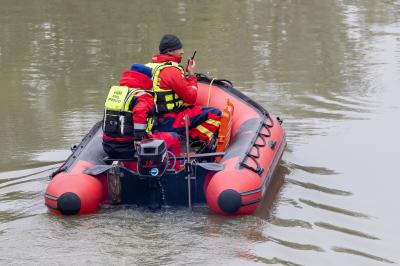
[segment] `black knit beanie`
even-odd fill
[[[178,37],[174,35],[168,34],[167,34],[163,36],[160,42],[159,48],[160,54],[164,54],[170,51],[172,51],[183,48],[182,47],[182,44]]]

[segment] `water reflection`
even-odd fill
[[[333,247],[332,250],[339,253],[346,253],[352,255],[360,256],[366,258],[376,261],[390,263],[396,263],[392,261],[384,258],[367,253],[353,249],[340,247]]]
[[[341,227],[327,223],[321,222],[316,222],[315,225],[325,229],[332,230],[355,236],[361,237],[374,240],[378,240],[380,239],[376,237],[359,231],[347,228]]]
[[[308,222],[297,219],[285,219],[277,217],[273,217],[268,221],[272,224],[282,227],[299,227],[308,229],[312,229],[312,224]]]
[[[320,247],[310,244],[305,244],[288,241],[281,239],[270,237],[268,239],[273,242],[283,246],[287,247],[291,249],[307,251],[312,251],[323,252],[324,250]]]
[[[1,195],[0,196],[0,202],[3,201],[21,200],[26,199],[32,199],[36,197],[38,193],[34,192],[16,191],[12,191]]]
[[[304,188],[314,190],[325,193],[335,195],[347,196],[351,196],[352,194],[351,192],[345,191],[340,190],[336,189],[329,188],[314,184],[306,182],[303,182],[291,179],[287,179],[288,182],[292,184],[298,185]]]
[[[15,221],[19,219],[21,219],[33,216],[34,215],[29,215],[25,213],[21,213],[13,211],[0,211],[0,223],[5,223]],[[1,229],[0,232],[2,232]]]
[[[334,175],[339,174],[335,171],[324,167],[310,166],[305,166],[301,165],[291,162],[292,163],[287,163],[288,168],[294,170],[299,170],[303,171],[307,173],[321,175]]]
[[[301,264],[295,263],[294,262],[279,258],[275,257],[274,257],[270,259],[264,258],[265,257],[255,255],[249,252],[242,252],[244,253],[240,253],[240,258],[244,258],[244,259],[252,261],[258,263],[269,264],[274,265],[279,264],[277,265],[294,266],[301,266],[305,264]]]
[[[265,220],[269,220],[272,217],[276,207],[276,202],[280,201],[280,192],[283,185],[285,181],[285,177],[287,176],[289,172],[288,168],[281,164],[277,166],[277,167],[273,175],[265,193],[264,199],[262,201],[255,214],[256,216],[261,218]]]
[[[299,199],[300,202],[312,207],[337,213],[355,217],[362,218],[370,218],[370,216],[362,213],[341,208],[325,204],[312,201],[313,200],[309,200],[300,198]]]

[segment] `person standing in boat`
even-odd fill
[[[161,132],[176,132],[184,136],[185,128],[185,122],[184,118],[186,114],[189,119],[190,136],[193,141],[199,140],[211,144],[216,138],[216,134],[220,125],[221,112],[218,108],[194,106],[197,96],[197,79],[194,73],[196,63],[193,58],[189,58],[187,68],[188,77],[185,77],[185,72],[183,68],[180,64],[184,52],[182,44],[177,36],[169,34],[165,34],[162,38],[159,45],[159,54],[153,55],[152,62],[147,64],[152,70],[154,98],[158,117],[157,129]]]
[[[105,114],[103,128],[103,149],[110,157],[118,159],[130,159],[134,157],[135,149],[135,145],[139,144],[142,140],[148,138],[161,139],[165,141],[168,149],[177,156],[181,154],[181,146],[178,134],[173,132],[160,132],[152,133],[154,105],[154,100],[150,90],[152,89],[151,69],[141,64],[133,64],[130,70],[125,71],[122,75],[119,82],[119,86],[112,86],[107,97],[105,104]],[[136,164],[124,162],[128,168],[136,168]],[[176,167],[180,167],[179,162],[177,162]]]

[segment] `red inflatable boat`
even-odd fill
[[[92,213],[96,211],[102,203],[147,205],[151,207],[165,205],[188,205],[207,202],[210,209],[215,213],[223,215],[240,215],[253,213],[263,198],[272,176],[286,146],[285,134],[280,119],[271,115],[260,105],[234,88],[229,81],[212,79],[200,74],[198,78],[199,93],[196,105],[216,107],[223,111],[217,151],[213,153],[201,153],[187,152],[181,157],[173,157],[169,153],[165,155],[162,141],[144,143],[134,160],[138,161],[138,171],[133,171],[124,167],[120,160],[107,157],[102,147],[102,122],[97,123],[84,138],[81,143],[73,148],[73,152],[60,168],[53,173],[45,194],[45,203],[50,211],[66,215]],[[148,172],[140,171],[143,160],[152,156],[167,157],[167,160],[182,160],[187,167],[179,171],[173,169],[152,169]]]

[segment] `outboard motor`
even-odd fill
[[[147,180],[148,184],[150,201],[149,206],[150,209],[155,210],[160,208],[163,200],[163,190],[160,178],[164,173],[166,169],[168,164],[167,149],[165,142],[163,140],[155,139],[151,139],[149,140],[145,140],[137,147],[138,161],[138,171],[140,178]]]
[[[168,164],[167,151],[167,146],[163,140],[155,139],[151,139],[149,140],[145,140],[139,145],[137,149],[138,159],[138,172],[140,176],[155,177],[159,177],[163,175],[166,169]]]

